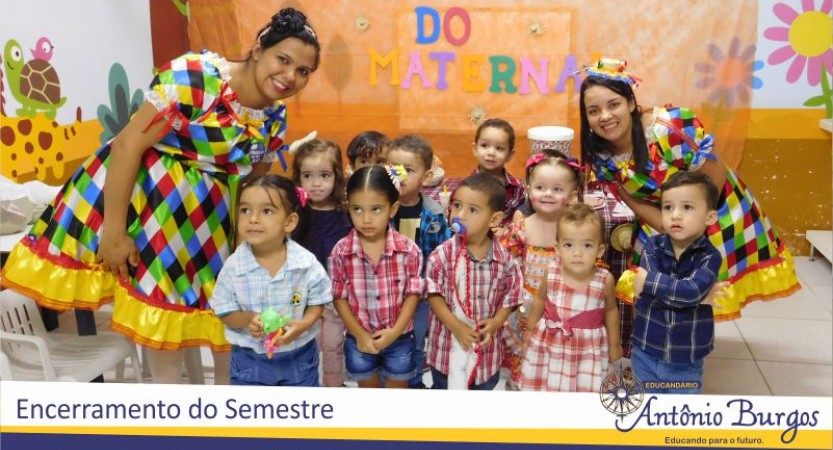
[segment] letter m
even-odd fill
[[[372,87],[378,85],[377,69],[377,65],[383,69],[392,66],[390,84],[393,85],[399,85],[401,81],[398,62],[399,58],[400,50],[396,49],[391,50],[387,55],[383,57],[373,49],[369,49],[370,63],[370,75],[369,82]]]

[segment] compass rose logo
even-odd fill
[[[621,418],[638,410],[643,401],[644,392],[644,388],[640,379],[633,374],[632,370],[627,370],[623,365],[619,365],[616,369],[603,379],[599,390],[601,403],[610,412],[617,415]]]

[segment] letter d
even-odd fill
[[[440,25],[441,23],[438,11],[434,8],[422,6],[417,6],[415,10],[417,21],[417,37],[416,42],[419,44],[429,44],[437,41],[439,37],[441,28]],[[424,27],[425,23],[424,19],[426,15],[432,18],[433,22],[433,30],[431,36],[425,36],[424,31]]]
[[[202,418],[202,408],[201,397],[198,397],[198,400],[190,405],[188,410],[189,416],[193,419],[198,419]]]

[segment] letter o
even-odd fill
[[[443,16],[443,32],[446,39],[449,43],[456,46],[460,46],[464,44],[469,40],[471,32],[471,22],[469,14],[462,7],[450,7]],[[454,17],[459,17],[463,23],[464,29],[462,37],[456,38],[452,35],[450,23]]]

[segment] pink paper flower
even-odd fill
[[[806,66],[807,69],[807,80],[812,87],[818,85],[823,75],[823,70],[833,73],[833,20],[830,14],[833,7],[833,0],[824,0],[818,10],[814,9],[814,0],[801,0],[802,10],[801,14],[785,3],[778,3],[774,5],[773,12],[787,27],[771,27],[765,30],[763,36],[771,41],[788,42],[788,44],[772,52],[767,61],[770,65],[778,65],[794,57],[787,73],[787,81],[792,84],[799,80]]]

